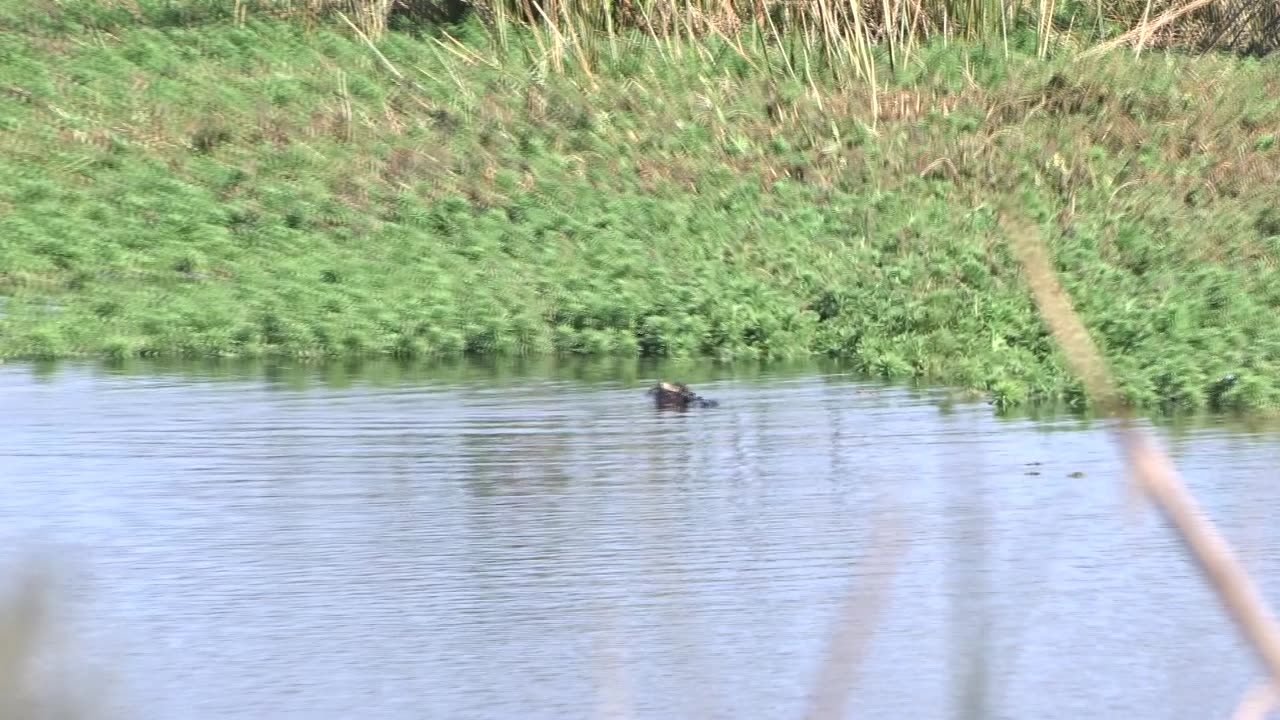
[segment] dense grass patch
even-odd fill
[[[523,355],[550,353],[768,358],[823,354],[849,359],[866,373],[892,378],[915,377],[991,391],[1000,403],[1081,398],[1040,321],[995,222],[994,208],[1011,199],[1040,223],[1078,306],[1114,363],[1129,399],[1146,406],[1268,408],[1280,392],[1280,282],[1273,271],[1280,231],[1275,195],[1280,67],[1270,61],[1118,55],[1082,62],[1037,59],[1034,37],[1018,49],[928,45],[875,96],[815,72],[805,85],[757,69],[787,61],[785,46],[743,55],[725,41],[704,39],[676,58],[670,44],[635,38],[587,72],[552,73],[515,37],[504,56],[477,40],[475,22],[460,31],[461,44],[391,32],[378,44],[385,63],[361,40],[336,30],[251,18],[247,24],[116,25],[109,33],[44,28],[0,35],[0,354],[8,356]]]

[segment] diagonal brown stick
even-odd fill
[[[1212,4],[1216,0],[1191,0],[1181,6],[1167,11],[1155,19],[1141,24],[1137,27],[1112,40],[1096,46],[1080,54],[1081,59],[1107,52],[1136,38],[1141,38],[1143,42],[1156,30],[1168,24],[1179,17],[1207,5]]]
[[[1178,531],[1182,540],[1269,671],[1272,683],[1280,688],[1280,628],[1269,612],[1255,585],[1224,539],[1204,515],[1186,489],[1168,458],[1156,448],[1148,437],[1134,428],[1122,406],[1100,355],[1057,280],[1036,228],[1013,214],[1005,213],[1003,221],[1041,313],[1073,368],[1103,412],[1118,419],[1114,434],[1138,483]]]

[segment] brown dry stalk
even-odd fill
[[[1126,456],[1134,478],[1172,524],[1227,609],[1270,672],[1272,683],[1280,688],[1280,630],[1252,580],[1227,543],[1197,505],[1166,455],[1158,449],[1147,435],[1134,428],[1120,404],[1101,357],[1058,282],[1035,227],[1015,214],[1005,213],[1002,219],[1040,310],[1070,364],[1104,412],[1119,417],[1112,433]]]
[[[597,640],[595,651],[599,661],[595,667],[598,680],[597,716],[603,720],[628,720],[635,716],[625,672],[613,629],[616,623],[615,615],[610,609],[605,616],[608,621],[606,637]]]
[[[348,25],[373,52],[387,70],[391,72],[397,79],[402,80],[405,78],[398,69],[393,65],[377,47],[371,38],[343,13],[337,12],[338,16]]]
[[[1101,355],[1059,283],[1035,228],[1025,221],[1006,213],[1002,224],[1012,229],[1010,234],[1013,248],[1023,268],[1026,279],[1035,297],[1041,314],[1085,387],[1086,392],[1105,413],[1112,414],[1119,412],[1121,405]]]
[[[1155,31],[1182,16],[1204,6],[1211,4],[1217,0],[1191,0],[1182,6],[1165,12],[1151,22],[1143,22],[1137,27],[1108,42],[1098,45],[1080,54],[1081,59],[1106,52],[1137,38],[1144,41],[1152,35]]]

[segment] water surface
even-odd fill
[[[411,372],[294,368],[250,372],[194,367],[119,370],[77,365],[39,368],[0,365],[0,535],[13,554],[35,542],[54,547],[75,573],[69,602],[80,663],[110,673],[111,707],[132,718],[556,718],[714,718],[802,718],[837,614],[850,595],[889,585],[853,691],[849,717],[958,717],[962,707],[982,706],[988,718],[1225,718],[1261,672],[1163,522],[1149,512],[1130,512],[1115,451],[1100,424],[1070,417],[998,418],[985,403],[953,403],[936,391],[872,386],[826,368],[698,371],[696,390],[721,401],[720,408],[679,413],[654,411],[642,391],[661,369],[472,368]],[[1199,423],[1160,432],[1194,490],[1259,575],[1269,601],[1280,604],[1277,436],[1241,427]]]

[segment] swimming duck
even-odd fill
[[[685,409],[691,406],[703,408],[718,406],[718,401],[703,398],[691,391],[686,384],[663,381],[658,383],[649,390],[648,394],[654,397],[656,406],[660,408],[670,408]]]

